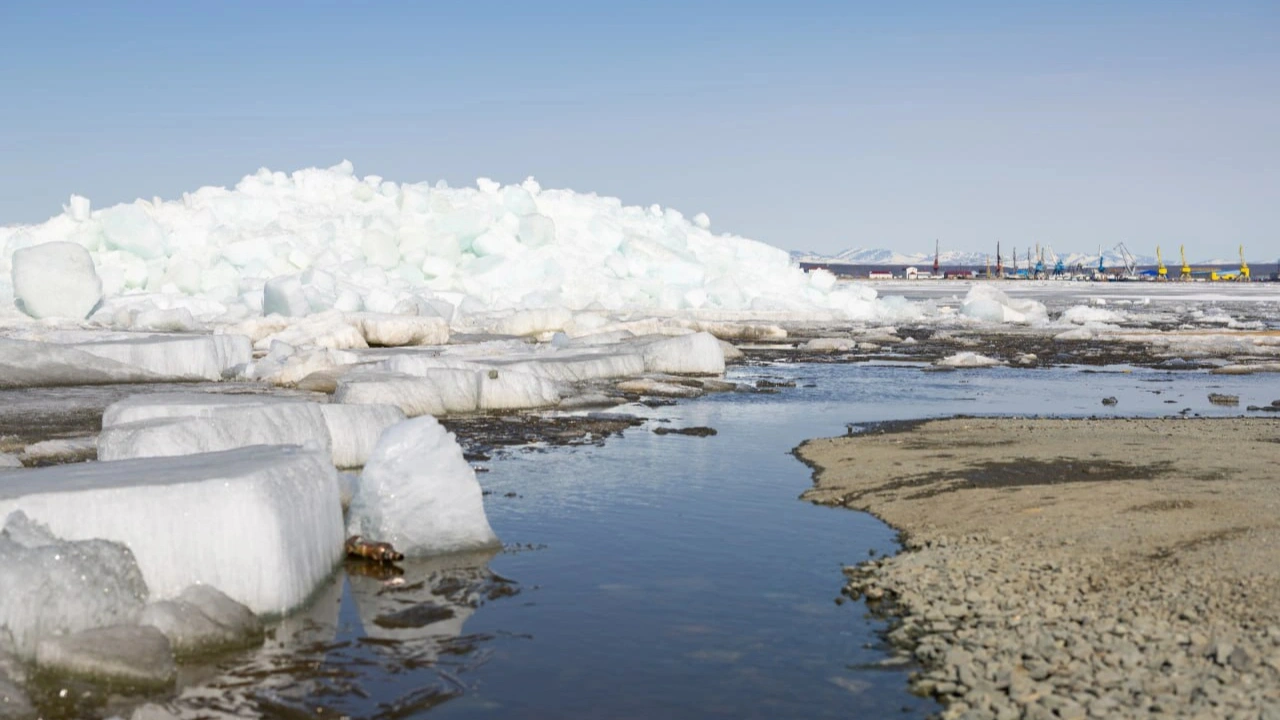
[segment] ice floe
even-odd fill
[[[210,584],[257,613],[282,613],[300,604],[341,558],[343,535],[338,480],[329,455],[296,447],[251,447],[217,453],[56,466],[15,473],[0,484],[0,517],[19,510],[66,541],[103,539],[123,544],[133,554],[152,599],[171,599],[193,584]],[[0,561],[0,570],[11,565]]]

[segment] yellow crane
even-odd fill
[[[1192,271],[1185,258],[1185,246],[1180,246],[1181,262],[1181,269],[1180,280],[1188,281],[1192,279]]]
[[[1243,246],[1242,243],[1239,247],[1240,263],[1240,269],[1236,279],[1240,281],[1250,281],[1250,270],[1245,260],[1243,253]]]
[[[1160,247],[1157,245],[1156,249],[1158,265],[1157,272],[1159,280],[1168,280],[1167,276],[1168,272],[1166,267],[1163,262],[1161,254]]]

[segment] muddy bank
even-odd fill
[[[1198,419],[1050,420],[964,418],[873,427],[859,435],[806,442],[796,453],[816,469],[811,501],[871,511],[904,532],[907,552],[849,569],[847,593],[900,618],[889,638],[923,665],[912,687],[940,698],[954,717],[1130,717],[1154,713],[1190,717],[1280,717],[1280,677],[1280,421],[1273,419]]]

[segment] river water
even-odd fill
[[[870,422],[963,414],[1064,415],[1241,415],[1280,396],[1266,376],[1229,376],[1123,368],[986,369],[939,372],[901,362],[849,365],[789,364],[735,367],[728,378],[748,385],[762,379],[796,384],[773,393],[726,393],[658,408],[626,407],[648,421],[597,446],[516,448],[495,456],[480,476],[490,520],[506,547],[492,558],[458,558],[406,564],[404,576],[362,574],[356,565],[339,572],[306,611],[276,624],[265,647],[188,669],[179,696],[165,701],[184,715],[265,713],[268,717],[621,718],[925,717],[938,707],[906,692],[908,666],[884,664],[892,656],[879,637],[885,626],[859,603],[839,603],[843,566],[897,550],[894,530],[867,514],[812,505],[797,498],[811,483],[811,471],[790,453],[804,439],[844,434]],[[653,428],[715,427],[711,437],[653,433]],[[1210,404],[1208,393],[1239,395],[1239,407]],[[45,707],[57,711],[59,700],[45,696]],[[62,703],[68,717],[85,709]]]

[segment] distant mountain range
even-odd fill
[[[931,268],[935,255],[931,252],[904,253],[887,249],[852,248],[833,255],[801,251],[790,251],[794,261],[833,263],[855,265],[914,266],[924,269]],[[984,267],[989,260],[993,268],[997,262],[993,254],[959,251],[942,251],[938,257],[941,266]],[[1071,268],[1078,265],[1088,268],[1098,267],[1098,253],[1067,253],[1059,256],[1066,267]],[[1115,248],[1102,251],[1103,263],[1107,268],[1124,268],[1125,260]],[[1238,258],[1195,261],[1189,264],[1199,267],[1206,266],[1234,267],[1238,265]],[[1133,255],[1133,263],[1138,266],[1157,266],[1156,256]],[[1012,247],[1002,247],[1005,267],[1013,267]],[[1018,267],[1027,267],[1027,247],[1018,247]],[[1167,253],[1164,259],[1166,267],[1177,268],[1182,264],[1176,253],[1171,258]],[[1045,265],[1053,266],[1054,260],[1046,252]]]

